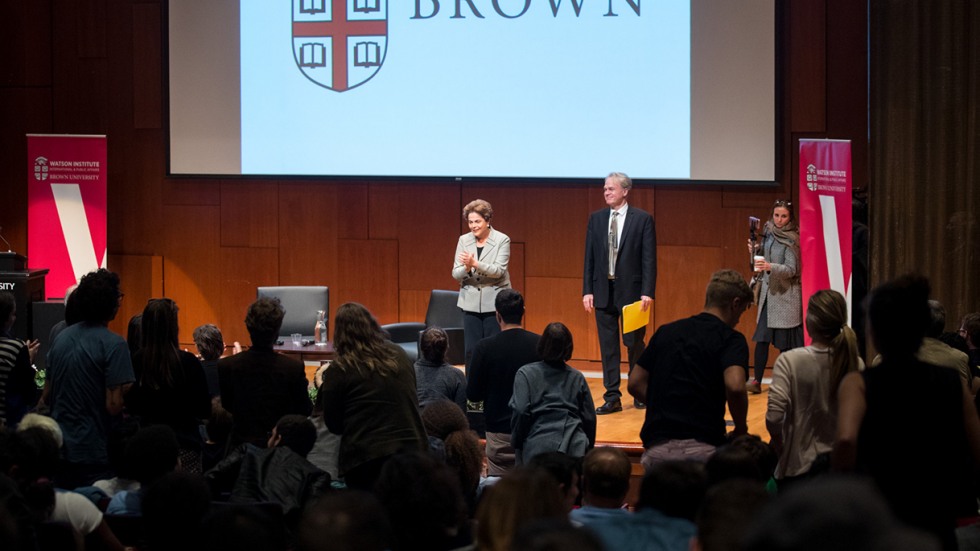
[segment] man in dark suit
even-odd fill
[[[605,180],[603,191],[608,208],[594,212],[590,217],[587,229],[583,289],[583,306],[587,312],[595,311],[603,368],[604,392],[604,404],[595,410],[598,415],[622,411],[620,384],[620,362],[621,358],[619,341],[622,308],[639,300],[645,313],[653,303],[656,280],[656,239],[654,221],[651,215],[637,208],[628,206],[627,197],[632,187],[632,180],[623,173],[613,172]],[[645,326],[635,331],[623,334],[623,344],[627,347],[630,372],[644,350]],[[633,404],[638,408],[646,407],[642,402],[637,401]]]

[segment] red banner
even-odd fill
[[[852,260],[852,200],[851,145],[849,140],[801,140],[799,160],[800,173],[799,208],[802,266],[801,276],[804,320],[809,297],[818,290],[831,289],[838,291],[846,298],[850,312],[851,298]]]
[[[105,136],[44,135],[28,135],[28,263],[30,268],[49,268],[46,285],[48,297],[63,297],[66,288],[76,283],[82,275],[106,265],[107,247],[107,189],[107,149]]]

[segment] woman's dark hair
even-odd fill
[[[384,465],[375,485],[374,491],[387,511],[394,531],[396,543],[393,548],[397,550],[451,549],[451,539],[464,525],[466,518],[465,503],[455,475],[450,468],[430,455],[419,452],[408,452],[393,455]]]
[[[441,364],[445,362],[446,355],[448,348],[448,337],[445,331],[439,327],[433,326],[424,330],[421,336],[420,343],[420,348],[423,358],[430,362]]]
[[[142,313],[132,315],[128,323],[126,340],[130,353],[131,357],[135,357],[136,353],[142,348]]]
[[[0,448],[5,451],[2,461],[4,472],[10,472],[34,520],[41,522],[48,520],[54,507],[55,497],[53,479],[57,471],[59,460],[59,447],[54,435],[48,429],[41,427],[33,427],[14,433],[8,431],[0,441]]]
[[[178,372],[180,363],[178,332],[178,307],[170,298],[149,299],[142,315],[141,326],[142,330],[141,339],[142,345],[141,350],[142,362],[141,383],[161,387],[172,387],[174,383],[174,373]]]
[[[537,355],[546,363],[554,365],[563,365],[572,357],[573,347],[573,341],[571,333],[563,323],[559,322],[553,322],[548,325],[543,332],[537,346]]]
[[[479,437],[471,429],[465,414],[456,403],[447,399],[439,399],[428,403],[421,411],[421,419],[428,435],[443,440],[447,463],[458,475],[461,487],[468,498],[473,495],[479,482],[484,456],[484,447],[480,445]]]

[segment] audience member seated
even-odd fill
[[[299,532],[297,543],[297,551],[386,551],[392,548],[393,542],[390,523],[385,510],[375,495],[364,491],[350,490],[327,494],[308,510],[304,516]]]
[[[159,479],[144,490],[142,507],[145,530],[145,538],[149,550],[216,551],[216,548],[204,548],[203,523],[209,511],[211,502],[209,490],[206,483],[201,475],[179,472],[172,472]]]
[[[980,312],[975,312],[965,315],[962,319],[958,333],[966,340],[968,351],[968,355],[971,366],[975,368],[980,368]]]
[[[709,489],[697,517],[697,534],[690,549],[694,551],[742,551],[741,542],[747,531],[747,526],[770,500],[770,494],[755,481],[746,479],[731,479],[723,482]],[[842,549],[850,549],[849,545]]]
[[[903,522],[927,531],[940,538],[944,549],[956,549],[954,530],[958,516],[976,516],[976,495],[971,481],[980,461],[980,422],[969,395],[956,372],[921,362],[915,356],[930,323],[928,280],[914,276],[905,276],[875,288],[870,296],[868,320],[873,341],[882,358],[881,366],[845,376],[839,391],[840,404],[837,441],[833,458],[834,465],[841,470],[865,473],[871,476],[896,515]],[[918,476],[910,475],[912,465]],[[919,441],[927,437],[928,446]]]
[[[290,548],[290,539],[285,530],[281,516],[274,515],[262,509],[241,505],[213,506],[211,512],[205,519],[203,526],[202,550],[211,551],[285,551]]]
[[[331,483],[330,475],[308,462],[306,458],[316,439],[316,431],[311,421],[303,415],[285,415],[273,428],[265,449],[245,444],[234,450],[223,460],[205,475],[215,496],[230,494],[230,501],[235,503],[272,502],[281,505],[288,525],[295,527],[304,507],[327,490]]]
[[[389,342],[372,314],[362,304],[346,303],[339,307],[335,315],[334,343],[336,358],[324,373],[320,393],[323,399],[324,419],[331,432],[341,435],[340,469],[348,487],[366,490],[372,488],[385,462],[397,452],[410,450],[425,451],[428,442],[418,409],[414,369],[403,349]]]
[[[429,550],[434,551],[451,550],[472,542],[472,532],[467,521],[467,512],[456,474],[446,465],[427,454],[420,452],[397,454],[386,462],[376,483],[374,490],[386,510],[392,526],[394,535],[393,551]]]
[[[657,511],[671,518],[683,519],[693,523],[702,504],[707,490],[707,477],[704,464],[690,461],[666,461],[649,470],[642,480],[639,498],[636,506],[637,512],[649,509]]]
[[[446,398],[455,402],[464,413],[466,409],[466,378],[463,372],[445,361],[448,348],[448,337],[445,331],[438,327],[430,327],[422,332],[420,346],[421,356],[414,364],[417,386],[417,394],[420,407],[425,407],[428,403],[442,398]]]
[[[643,480],[636,512],[632,514],[623,509],[601,508],[589,503],[604,503],[608,508],[619,500],[614,497],[601,498],[594,491],[610,496],[626,490],[621,490],[624,467],[621,459],[606,455],[610,460],[605,466],[597,465],[588,467],[589,471],[610,469],[599,475],[599,488],[594,488],[592,482],[587,482],[586,506],[572,513],[572,520],[587,518],[582,522],[597,533],[609,549],[648,551],[686,551],[696,531],[693,521],[704,494],[704,480],[703,465],[695,462],[661,462],[654,466]]]
[[[590,530],[575,526],[566,520],[558,519],[547,519],[526,524],[514,537],[511,549],[517,551],[601,551],[613,549],[604,546],[600,540]]]
[[[436,438],[442,441],[445,454],[445,461],[457,476],[471,516],[475,515],[476,495],[483,467],[484,449],[475,433],[470,428],[465,414],[451,400],[441,399],[430,403],[421,410],[421,417],[426,431],[430,438]]]
[[[529,467],[541,470],[549,474],[558,485],[560,500],[567,514],[579,504],[581,494],[580,487],[582,464],[581,458],[575,458],[561,452],[554,451],[542,453],[534,456],[528,464]]]
[[[824,477],[817,481],[804,481],[779,494],[776,498],[762,508],[745,530],[741,548],[753,551],[835,551],[846,549],[887,550],[894,551],[937,551],[941,548],[937,539],[923,532],[906,527],[897,521],[875,487],[866,479],[833,475]],[[738,497],[731,507],[742,508],[742,501]]]
[[[477,510],[477,535],[473,550],[478,551],[511,551],[514,535],[527,525],[539,520],[553,519],[562,520],[567,519],[567,512],[561,502],[559,489],[552,476],[542,470],[528,467],[520,467],[511,471],[492,486],[486,489]]]
[[[767,487],[771,481],[778,460],[778,456],[769,444],[762,441],[760,437],[746,434],[736,437],[729,443],[717,449],[716,453],[706,462],[705,469],[709,488],[727,480],[738,479],[747,479],[757,482],[763,487]]]
[[[769,393],[766,423],[773,448],[780,455],[774,476],[782,487],[803,478],[820,474],[829,469],[829,458],[836,436],[837,410],[837,393],[840,382],[847,373],[863,370],[865,365],[858,355],[857,337],[848,324],[848,309],[844,297],[835,290],[820,290],[809,299],[805,323],[813,344],[809,346],[786,351],[780,354],[775,363]]]
[[[234,422],[230,439],[230,449],[244,443],[248,443],[264,448],[268,440],[268,430],[284,415],[292,414],[309,415],[313,406],[307,392],[308,384],[302,362],[273,351],[285,313],[277,298],[260,298],[251,304],[246,315],[245,324],[251,339],[252,347],[242,353],[220,359],[218,367],[222,406],[233,415]]]
[[[180,446],[180,468],[185,472],[202,473],[202,440],[199,427],[211,414],[211,405],[204,373],[200,361],[192,354],[179,348],[178,307],[170,298],[149,299],[142,315],[141,348],[134,357],[133,366],[137,381],[125,397],[127,412],[138,417],[143,426],[161,424],[170,427],[176,435]]]
[[[589,451],[583,461],[583,488],[582,507],[571,511],[569,519],[590,529],[602,540],[605,548],[622,550],[637,549],[636,542],[630,542],[630,533],[627,527],[630,513],[624,506],[631,473],[631,464],[626,454],[620,449],[609,447],[600,447]]]
[[[58,426],[52,419],[48,424],[30,427],[10,435],[2,446],[6,451],[0,455],[3,459],[0,470],[13,480],[40,521],[64,522],[70,525],[79,538],[89,538],[112,551],[122,551],[123,547],[105,522],[101,511],[86,497],[78,493],[54,488],[50,481],[54,479],[59,465]]]
[[[930,323],[915,356],[919,361],[938,366],[950,368],[957,371],[966,384],[971,385],[973,376],[971,372],[969,354],[949,346],[940,340],[945,328],[946,316],[945,308],[939,301],[929,300]],[[872,366],[878,366],[882,362],[880,353],[872,360]]]
[[[142,429],[127,441],[125,455],[125,472],[140,485],[134,490],[122,490],[113,496],[106,509],[106,514],[119,515],[142,515],[142,491],[153,482],[176,469],[179,463],[179,446],[177,437],[172,429],[165,425],[152,425]]]
[[[29,343],[14,336],[11,331],[17,315],[15,298],[12,293],[0,290],[0,426],[16,426],[24,415],[36,404],[38,397],[37,387],[34,381],[35,371],[31,366],[40,344],[35,340]]]
[[[84,275],[72,297],[80,321],[64,329],[53,344],[47,359],[47,384],[50,390],[48,397],[52,417],[58,422],[64,434],[64,462],[58,485],[67,488],[89,485],[96,480],[111,478],[107,445],[110,420],[122,412],[124,391],[135,381],[129,350],[123,338],[109,331],[108,325],[116,316],[122,296],[117,275],[104,269]]]
[[[512,412],[511,423],[511,445],[514,449],[517,465],[524,464],[540,453],[557,451],[580,459],[595,445],[596,429],[596,413],[590,389],[582,373],[567,364],[573,353],[572,335],[564,324],[555,321],[546,327],[537,345],[537,353],[541,360],[521,367],[515,375],[512,396],[509,403]]]
[[[219,328],[212,324],[205,324],[194,329],[193,338],[196,348],[200,357],[206,380],[209,394],[212,399],[220,395],[220,389],[217,366],[219,360],[224,353],[224,345],[223,336]]]

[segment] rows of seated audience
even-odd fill
[[[630,378],[630,391],[648,404],[642,438],[647,449],[640,466],[620,447],[597,445],[595,408],[584,375],[567,364],[574,350],[571,332],[560,322],[550,323],[540,335],[524,328],[525,299],[513,288],[498,293],[496,307],[501,333],[478,343],[466,371],[446,363],[448,338],[437,326],[420,334],[420,359],[413,365],[363,305],[348,302],[337,309],[334,326],[335,359],[317,370],[310,387],[303,364],[273,350],[285,312],[276,299],[258,299],[245,313],[250,346],[226,346],[219,328],[208,323],[192,332],[198,355],[180,349],[177,305],[170,299],[152,299],[130,325],[126,340],[107,329],[122,299],[117,275],[104,269],[85,275],[66,300],[66,322],[53,332],[43,389],[36,388],[33,364],[38,346],[9,334],[16,313],[12,295],[0,292],[0,514],[0,549],[358,550],[595,551],[603,550],[980,549],[977,472],[980,461],[980,417],[977,406],[980,313],[964,316],[958,332],[945,333],[945,312],[922,278],[908,275],[875,288],[868,301],[868,321],[878,357],[865,369],[841,294],[823,290],[809,297],[806,325],[813,344],[778,356],[766,407],[767,441],[745,431],[746,339],[732,329],[751,302],[749,287],[735,271],[718,271],[707,285],[704,312],[657,332]],[[471,430],[467,403],[484,402],[486,434]],[[665,366],[703,361],[696,377]],[[677,389],[705,393],[696,400],[678,400]],[[736,426],[729,432],[723,418],[726,400]],[[697,340],[712,344],[690,351]]]

